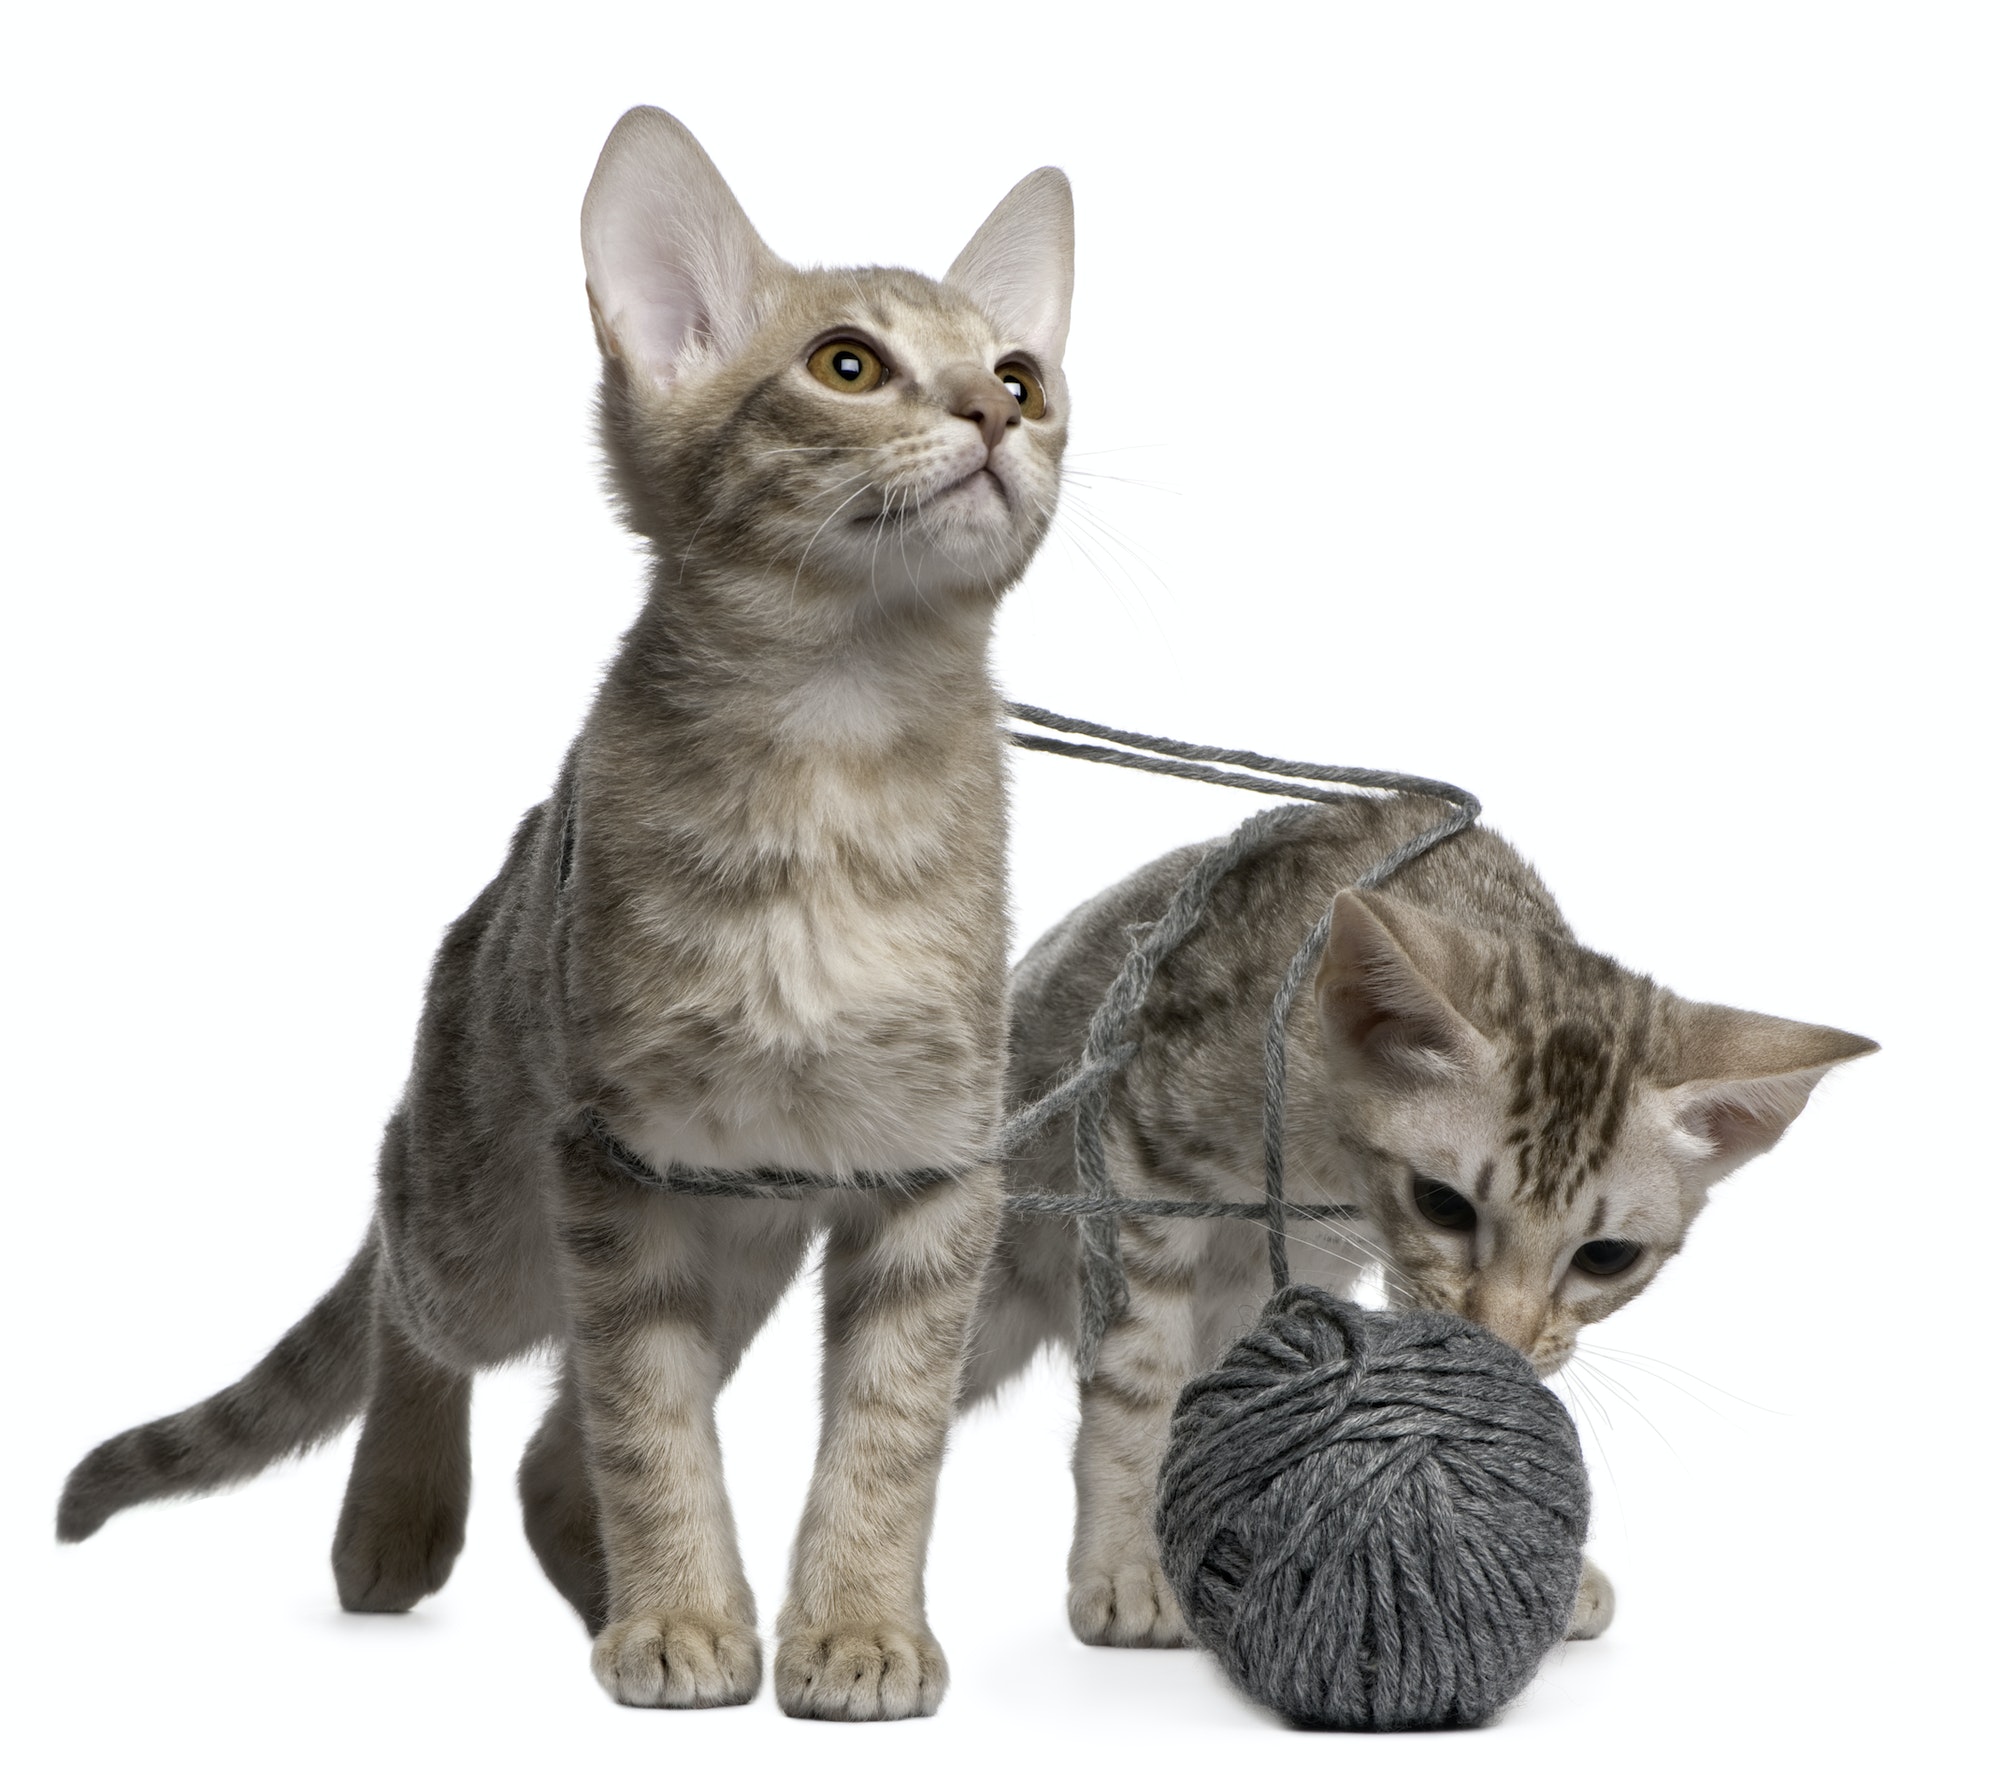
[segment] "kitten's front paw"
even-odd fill
[[[1075,1635],[1086,1644],[1126,1647],[1182,1647],[1192,1643],[1177,1601],[1156,1560],[1129,1559],[1116,1563],[1082,1563],[1072,1579],[1069,1594],[1069,1617]]]
[[[613,1699],[624,1705],[652,1707],[713,1707],[745,1704],[755,1697],[761,1678],[761,1647],[753,1629],[718,1618],[691,1614],[641,1615],[613,1621],[598,1634],[592,1648],[592,1671]]]
[[[922,1623],[906,1626],[846,1621],[811,1629],[789,1628],[781,1636],[775,1668],[776,1695],[783,1712],[794,1717],[845,1720],[885,1720],[934,1715],[948,1684],[948,1668],[941,1648]]]
[[[1582,1576],[1567,1635],[1572,1641],[1597,1638],[1611,1625],[1615,1612],[1615,1593],[1609,1578],[1587,1558],[1583,1562]]]

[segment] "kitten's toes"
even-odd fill
[[[1567,1635],[1571,1640],[1588,1640],[1599,1636],[1611,1625],[1615,1612],[1615,1592],[1610,1580],[1593,1562],[1586,1558],[1583,1564],[1582,1576]]]
[[[907,1626],[873,1623],[834,1623],[814,1629],[787,1629],[781,1638],[775,1669],[776,1695],[783,1712],[795,1717],[841,1720],[887,1720],[932,1715],[937,1709],[948,1685],[948,1668],[941,1647],[921,1623]]]
[[[440,1590],[450,1575],[464,1540],[464,1518],[461,1509],[424,1509],[420,1501],[395,1503],[377,1510],[358,1509],[351,1500],[340,1518],[331,1555],[341,1607],[349,1612],[388,1613],[407,1611],[423,1598]]]
[[[1192,1643],[1178,1604],[1158,1564],[1151,1560],[1127,1560],[1118,1564],[1082,1565],[1072,1580],[1069,1595],[1069,1616],[1074,1633],[1086,1644],[1122,1647],[1181,1647]]]
[[[753,1699],[761,1681],[762,1649],[753,1629],[721,1619],[691,1614],[633,1616],[612,1622],[597,1635],[592,1648],[592,1672],[615,1701],[628,1706],[690,1708],[741,1705]]]

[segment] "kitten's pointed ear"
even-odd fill
[[[667,387],[692,353],[704,347],[727,353],[750,328],[756,281],[780,262],[763,243],[714,165],[686,127],[663,110],[638,106],[622,116],[605,143],[583,203],[582,234],[589,297],[601,349],[654,387]]]
[[[1681,1004],[1675,1013],[1681,1041],[1673,1078],[1665,1079],[1667,1101],[1684,1141],[1684,1156],[1709,1183],[1775,1145],[1804,1107],[1812,1090],[1834,1065],[1878,1050],[1877,1042],[1848,1032],[1710,1004]]]
[[[1445,1080],[1471,1071],[1491,1050],[1485,1038],[1453,1007],[1447,986],[1455,967],[1449,932],[1432,919],[1388,899],[1346,889],[1334,901],[1330,933],[1319,968],[1315,987],[1329,1062],[1338,1072],[1359,1068],[1402,1084]]]
[[[1069,181],[1059,169],[1044,166],[1022,179],[995,208],[948,270],[945,280],[972,298],[1004,334],[1034,353],[1047,370],[1059,366],[1067,338],[1074,276],[1073,207]]]

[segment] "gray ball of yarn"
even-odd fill
[[[1298,1725],[1356,1730],[1420,1729],[1481,1724],[1522,1691],[1545,1652],[1564,1636],[1578,1588],[1588,1512],[1588,1483],[1574,1424],[1523,1357],[1481,1328],[1447,1314],[1369,1312],[1311,1286],[1291,1286],[1272,1297],[1255,1328],[1181,1395],[1161,1472],[1157,1523],[1164,1567],[1192,1631],[1244,1691]]]

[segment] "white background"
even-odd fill
[[[4,63],[7,916],[6,1746],[17,1769],[999,1768],[1408,1768],[1948,1767],[1990,1665],[1992,1328],[1990,717],[2000,336],[1994,14],[1925,4],[1260,7],[386,7],[53,6],[11,18]],[[1559,1652],[1513,1712],[1481,1734],[1326,1743],[1239,1703],[1200,1654],[1086,1650],[1063,1624],[1070,1403],[1053,1368],[962,1428],[947,1467],[932,1564],[933,1615],[956,1676],[936,1721],[861,1728],[787,1722],[771,1702],[702,1717],[618,1711],[589,1678],[584,1639],[526,1555],[509,1484],[543,1381],[527,1370],[481,1384],[472,1538],[450,1589],[405,1620],[341,1618],[324,1561],[345,1463],[326,1453],[226,1498],[141,1512],[60,1551],[48,1527],[63,1472],[97,1438],[233,1379],[337,1273],[367,1220],[374,1140],[398,1089],[431,948],[548,783],[641,585],[596,488],[576,207],[604,132],[641,100],[682,115],[783,254],[941,268],[1015,177],[1056,161],[1078,192],[1074,480],[1061,530],[1004,612],[997,663],[1012,695],[1142,728],[1462,780],[1543,870],[1585,938],[1686,992],[1866,1031],[1885,1051],[1830,1082],[1784,1147],[1727,1186],[1654,1292],[1601,1330],[1585,1419],[1619,1620],[1606,1641]],[[1028,758],[1017,769],[1015,888],[1020,941],[1130,866],[1251,811],[1228,793]],[[767,1623],[810,1464],[816,1330],[802,1289],[756,1348],[723,1413],[732,1495]]]

